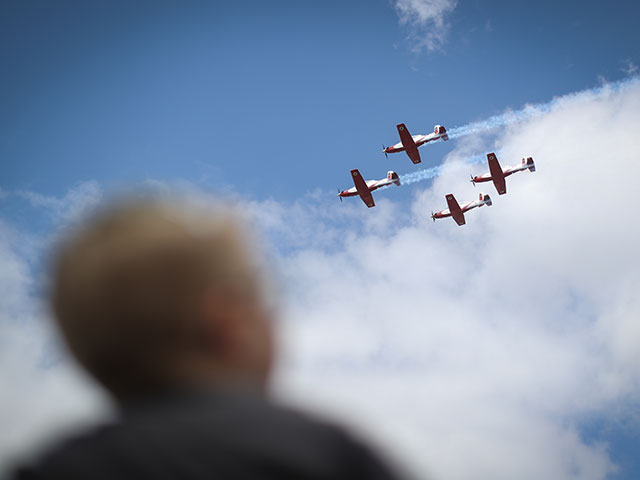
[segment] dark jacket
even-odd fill
[[[311,419],[304,415],[275,405],[256,395],[206,392],[174,394],[132,403],[123,409],[122,418],[116,423],[95,429],[60,446],[32,466],[19,469],[14,478],[18,480],[39,479],[269,479],[295,478],[306,479],[387,479],[397,478],[374,453],[337,427]]]

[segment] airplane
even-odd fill
[[[520,165],[506,167],[505,169],[502,169],[494,152],[487,154],[487,156],[490,172],[475,177],[471,176],[471,181],[474,185],[482,182],[493,181],[495,187],[499,195],[506,194],[506,186],[505,177],[517,172],[527,169],[532,172],[535,172],[535,166],[533,157],[523,158]]]
[[[374,207],[375,205],[371,192],[379,188],[392,184],[400,186],[400,180],[398,174],[392,171],[389,171],[386,178],[379,180],[372,180],[364,181],[358,169],[353,169],[351,172],[355,187],[339,192],[338,195],[341,201],[343,197],[347,197],[359,195],[367,207]]]
[[[481,207],[484,205],[491,206],[492,202],[489,195],[487,194],[480,193],[478,200],[466,202],[461,205],[459,205],[453,194],[448,194],[445,196],[449,208],[436,213],[432,212],[431,217],[434,221],[440,218],[452,217],[459,226],[465,225],[465,221],[464,212],[477,207]]]
[[[411,135],[405,125],[402,123],[397,125],[397,127],[401,142],[389,147],[383,146],[383,152],[388,159],[387,154],[405,151],[413,163],[416,164],[421,163],[421,158],[417,148],[428,142],[440,139],[441,138],[445,141],[449,139],[448,135],[444,126],[439,125],[435,125],[433,133],[425,135]]]

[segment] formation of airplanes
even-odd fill
[[[411,135],[405,124],[401,123],[396,126],[401,141],[390,147],[383,147],[383,152],[387,158],[389,153],[405,152],[414,165],[422,162],[418,148],[426,143],[438,140],[448,141],[449,137],[445,127],[441,125],[435,125],[433,133],[422,135]],[[505,178],[515,173],[526,170],[535,173],[535,164],[532,157],[523,158],[521,164],[502,168],[494,152],[487,154],[489,172],[475,176],[471,175],[471,181],[475,187],[475,183],[493,182],[498,194],[503,196],[507,192]],[[374,190],[394,184],[400,186],[400,178],[395,171],[389,171],[386,178],[379,180],[364,180],[358,169],[352,169],[351,174],[354,187],[338,192],[341,201],[345,197],[358,195],[368,208],[376,206],[372,194]],[[441,218],[452,217],[459,226],[466,225],[465,212],[478,207],[493,205],[489,194],[480,193],[478,200],[468,201],[459,204],[454,195],[450,193],[445,196],[448,208],[431,214],[433,221]]]
[[[445,126],[435,124],[433,133],[422,135],[414,135],[412,136],[404,123],[396,125],[401,142],[389,147],[383,147],[383,152],[388,159],[388,153],[406,152],[413,164],[421,163],[421,158],[417,148],[429,142],[441,139],[445,141],[449,139]],[[374,207],[375,205],[371,192],[381,187],[389,185],[393,183],[399,186],[400,182],[398,175],[395,172],[389,171],[386,179],[378,180],[369,180],[365,181],[358,170],[355,169],[350,171],[355,186],[347,190],[339,191],[338,195],[341,200],[345,197],[359,195],[367,207]]]

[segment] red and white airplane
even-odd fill
[[[426,135],[411,135],[405,125],[402,123],[397,125],[397,127],[401,142],[389,147],[382,147],[386,157],[388,153],[393,153],[405,151],[413,163],[416,164],[421,163],[421,158],[417,148],[428,142],[440,139],[441,138],[445,141],[449,139],[448,135],[444,126],[438,125],[434,125],[434,132]]]
[[[527,169],[532,172],[535,172],[535,165],[532,157],[524,158],[523,157],[521,165],[509,166],[504,169],[502,169],[494,152],[487,155],[490,172],[475,177],[471,176],[471,181],[473,184],[485,182],[489,181],[493,181],[495,187],[499,195],[506,194],[506,184],[505,177],[517,172],[522,171]]]
[[[359,195],[367,207],[374,207],[375,205],[371,192],[382,187],[393,184],[400,186],[400,180],[398,174],[392,171],[389,171],[386,178],[379,180],[369,180],[365,181],[362,177],[358,169],[353,169],[351,172],[355,187],[339,192],[338,195],[342,201],[342,197],[347,197]]]
[[[434,221],[440,218],[452,217],[459,226],[466,224],[464,213],[474,208],[483,206],[484,205],[491,206],[492,202],[489,195],[480,193],[478,200],[466,202],[461,205],[459,205],[453,194],[448,194],[445,196],[449,208],[436,213],[432,212],[431,217]]]

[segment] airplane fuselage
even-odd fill
[[[436,133],[432,133],[425,135],[412,135],[412,138],[416,145],[418,147],[427,143],[433,141],[440,139],[448,135],[447,133],[438,134]],[[384,151],[387,153],[395,153],[405,151],[405,148],[402,142],[398,142],[398,143],[390,147],[386,147]]]
[[[504,178],[514,173],[527,169],[531,166],[527,164],[521,164],[514,166],[507,166],[503,171]],[[492,176],[490,172],[473,177],[473,183],[481,183],[485,182],[492,181]]]
[[[485,202],[475,200],[473,201],[465,202],[459,205],[463,213],[474,208],[485,204]],[[448,208],[434,214],[433,217],[437,219],[442,218],[446,218],[452,216],[451,212]]]
[[[395,182],[395,180],[386,178],[379,180],[369,180],[365,182],[367,187],[369,191],[373,191],[380,188],[391,184]],[[343,197],[347,197],[359,195],[358,191],[357,191],[356,187],[352,187],[339,193],[339,196]]]
[[[456,223],[460,226],[464,225],[466,222],[464,214],[471,209],[484,206],[484,205],[491,206],[492,202],[489,195],[486,195],[480,192],[478,200],[470,201],[459,204],[456,200],[453,194],[449,194],[445,195],[446,201],[447,199],[448,208],[436,213],[432,213],[431,217],[434,221],[441,218],[452,217]]]

